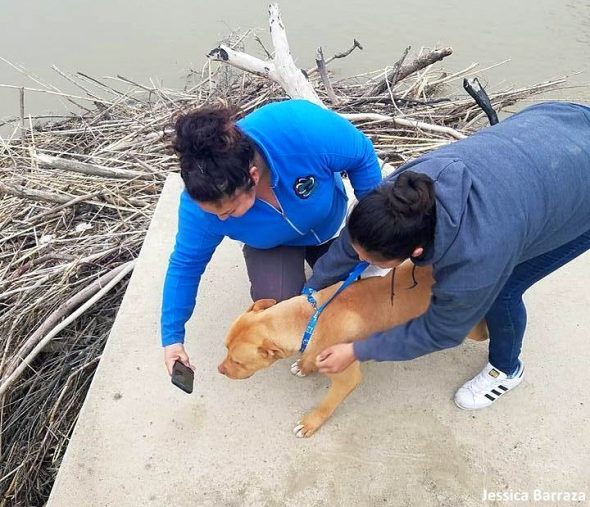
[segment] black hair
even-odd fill
[[[351,240],[369,253],[380,255],[383,260],[405,259],[410,258],[416,247],[423,246],[433,241],[436,222],[436,212],[434,186],[433,180],[427,175],[404,170],[392,183],[385,182],[362,198],[354,208],[348,219],[348,228]]]
[[[233,123],[239,109],[229,106],[210,105],[179,115],[174,124],[174,136],[171,146],[179,158],[182,177],[189,195],[194,199],[201,202],[217,202],[227,197],[231,197],[238,190],[248,190],[255,185],[249,171],[255,155],[254,143]]]

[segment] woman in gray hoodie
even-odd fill
[[[416,265],[432,265],[435,283],[429,308],[423,315],[405,324],[355,343],[337,345],[323,351],[316,359],[321,372],[334,373],[341,371],[354,360],[401,361],[459,345],[472,327],[484,317],[489,328],[489,362],[478,375],[463,385],[455,394],[455,402],[461,409],[479,409],[490,405],[501,395],[520,384],[524,369],[519,357],[526,324],[526,310],[521,296],[530,286],[590,248],[590,108],[578,104],[549,102],[530,107],[513,116],[466,139],[437,150],[401,167],[378,188],[362,198],[349,217],[348,226],[325,255],[318,260],[307,286],[319,289],[343,279],[359,259],[392,269],[409,257]]]

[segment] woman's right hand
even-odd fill
[[[177,343],[164,347],[165,363],[167,369],[170,377],[172,374],[174,363],[178,360],[184,364],[185,366],[190,367],[194,372],[195,368],[191,363],[182,343]]]

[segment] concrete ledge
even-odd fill
[[[287,360],[247,381],[231,381],[218,374],[215,368],[224,355],[223,337],[230,322],[249,304],[247,280],[238,244],[226,240],[218,250],[203,279],[195,317],[188,325],[187,349],[197,368],[194,395],[186,395],[169,383],[159,342],[159,317],[163,279],[175,236],[180,179],[174,174],[167,181],[138,262],[53,488],[48,506],[153,506],[176,505],[221,506],[465,506],[481,505],[483,492],[528,492],[532,501],[534,491],[584,491],[590,498],[590,398],[588,374],[590,351],[590,256],[586,254],[535,286],[528,295],[529,323],[523,356],[527,369],[524,384],[489,409],[473,413],[457,410],[451,400],[456,388],[480,370],[487,360],[487,344],[473,343],[406,363],[364,365],[365,382],[339,409],[332,420],[309,440],[297,440],[291,432],[294,422],[323,395],[328,382],[320,377],[300,379],[290,375]],[[518,502],[492,502],[488,505],[511,505]]]

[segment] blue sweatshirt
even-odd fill
[[[405,170],[426,174],[433,179],[436,199],[436,223],[434,239],[416,265],[433,265],[435,283],[429,308],[423,315],[395,328],[354,343],[355,356],[361,360],[408,360],[439,350],[459,345],[472,327],[484,317],[508,279],[516,265],[569,242],[590,229],[590,108],[577,104],[549,102],[532,106],[493,126],[484,129],[470,137],[425,155],[401,167],[389,177],[392,181]],[[319,259],[308,285],[317,289],[343,279],[358,260],[345,229],[326,255]]]
[[[343,222],[347,206],[347,199],[340,173],[346,170],[357,197],[361,197],[380,183],[381,173],[376,155],[370,140],[349,122],[333,112],[304,100],[290,100],[267,105],[248,115],[237,123],[240,130],[250,137],[263,157],[271,174],[271,185],[283,213],[258,198],[251,209],[239,218],[231,217],[223,221],[213,214],[205,212],[193,201],[185,190],[181,193],[175,248],[170,258],[163,291],[161,322],[161,338],[163,346],[184,342],[185,324],[193,313],[200,278],[214,251],[225,235],[255,248],[266,249],[282,245],[309,246],[322,244],[334,236]]]

